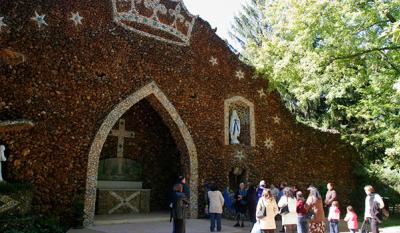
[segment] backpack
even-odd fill
[[[388,209],[389,207],[388,203],[385,202],[386,199],[382,198],[384,202],[384,208],[380,208],[379,204],[376,200],[375,202],[375,195],[372,197],[374,197],[373,202],[373,206],[371,206],[372,213],[374,213],[375,211],[377,219],[381,222],[388,219],[390,214]]]

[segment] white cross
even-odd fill
[[[110,136],[114,136],[118,137],[117,156],[119,158],[123,158],[124,144],[125,137],[126,138],[134,138],[135,134],[133,131],[129,131],[125,130],[125,121],[124,119],[120,119],[119,122],[119,126],[117,130],[112,130],[110,134]]]

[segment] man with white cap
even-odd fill
[[[262,196],[262,194],[265,188],[266,184],[264,180],[261,180],[259,184],[259,186],[256,191],[257,193],[257,198],[256,203],[258,203],[259,198],[263,197]]]

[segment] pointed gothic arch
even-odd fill
[[[181,118],[179,114],[173,105],[159,87],[153,81],[126,98],[121,102],[107,115],[96,134],[90,149],[88,161],[86,187],[84,212],[85,214],[85,218],[84,225],[90,225],[93,223],[95,212],[96,190],[97,185],[98,169],[100,155],[102,148],[111,129],[121,116],[133,106],[141,100],[153,94],[165,109],[178,129],[185,143],[190,164],[190,183],[189,183],[191,192],[190,199],[191,207],[190,205],[191,217],[196,218],[198,213],[198,166],[197,151],[191,135],[187,127]]]

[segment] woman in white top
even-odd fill
[[[210,223],[210,231],[214,233],[215,227],[215,222],[217,226],[217,231],[220,232],[221,230],[221,217],[223,210],[224,200],[223,196],[221,192],[217,190],[215,184],[211,184],[210,189],[212,191],[208,191],[209,211],[211,225]]]
[[[278,208],[276,202],[276,201],[271,192],[270,189],[264,189],[263,194],[262,192],[262,197],[259,199],[257,207],[257,211],[262,209],[264,205],[265,206],[266,212],[266,216],[262,218],[258,218],[260,226],[261,231],[264,233],[274,233],[276,228],[275,217],[276,216],[278,212]]]
[[[379,194],[375,193],[375,192],[374,188],[370,185],[368,185],[364,187],[365,192],[367,195],[365,201],[365,212],[364,219],[370,223],[372,233],[379,233],[379,226],[380,220],[378,217],[379,209],[383,209],[384,207],[384,203],[382,198]]]
[[[278,207],[281,208],[288,206],[289,213],[281,214],[282,216],[282,224],[285,228],[285,232],[288,233],[295,233],[296,231],[297,220],[296,201],[290,188],[285,188],[283,191],[283,195],[280,199],[278,203]]]

